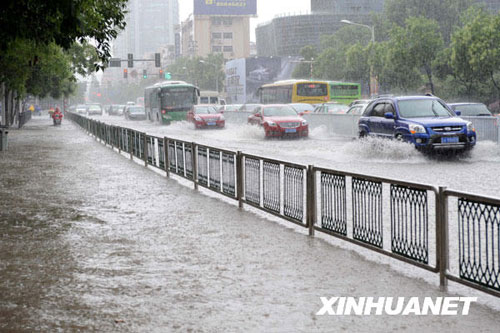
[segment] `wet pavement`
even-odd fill
[[[311,239],[303,233],[219,199],[208,197],[114,153],[65,120],[60,128],[51,126],[50,119],[34,118],[24,129],[9,131],[9,151],[0,153],[0,331],[19,332],[29,331],[212,332],[291,332],[388,331],[394,330],[455,332],[496,331],[500,324],[500,311],[475,303],[467,316],[315,316],[322,305],[320,297],[348,296],[421,297],[447,296],[434,284],[407,276],[386,265],[367,260],[357,253],[333,245],[319,238]]]

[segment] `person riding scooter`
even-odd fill
[[[59,109],[57,106],[52,116],[54,125],[60,125],[62,121],[63,115]]]

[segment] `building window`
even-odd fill
[[[232,18],[230,17],[225,17],[223,18],[222,19],[222,24],[225,26],[230,26],[234,23],[232,23]]]
[[[213,17],[211,18],[212,22],[212,25],[221,25],[222,23],[222,18],[220,17]]]
[[[212,46],[212,52],[215,53],[220,53],[222,51],[221,46]]]
[[[212,39],[221,39],[222,35],[220,32],[216,32],[212,33]]]
[[[231,32],[224,32],[223,34],[223,38],[226,39],[232,39],[233,37],[233,33]]]
[[[224,46],[223,48],[224,52],[233,52],[233,47],[231,46]]]

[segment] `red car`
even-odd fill
[[[282,137],[287,136],[308,137],[308,122],[290,106],[281,104],[277,104],[275,105],[264,105],[257,108],[254,114],[249,116],[248,121],[249,124],[261,125],[264,129],[266,137]]]
[[[211,105],[205,105],[202,104],[198,105],[194,105],[191,110],[187,114],[187,120],[194,123],[196,128],[225,128],[225,119],[222,113],[222,111],[218,111],[215,106]]]

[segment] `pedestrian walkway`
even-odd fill
[[[22,130],[14,130],[9,133],[9,150],[0,154],[0,331],[53,331],[208,332],[336,332],[340,331],[377,332],[396,331],[483,332],[499,330],[500,320],[499,312],[474,302],[468,316],[316,316],[322,305],[320,297],[351,296],[396,297],[425,297],[456,296],[439,292],[438,287],[422,280],[410,278],[383,265],[365,259],[357,253],[334,246],[319,238],[313,238],[221,200],[210,197],[162,176],[111,151],[66,120],[60,127],[51,126],[50,119],[33,118]]]

